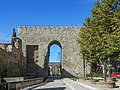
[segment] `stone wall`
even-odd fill
[[[7,52],[4,50],[0,48],[0,78],[2,76],[6,76],[7,74],[7,67],[8,59],[11,58],[11,53]]]
[[[49,62],[49,72],[50,76],[60,76],[61,74],[61,62]]]
[[[80,48],[76,40],[77,38],[77,36],[80,31],[80,25],[79,27],[73,26],[67,26],[63,27],[63,26],[58,27],[60,26],[53,27],[55,26],[48,27],[50,26],[41,26],[43,27],[37,26],[31,26],[33,27],[27,26],[18,26],[18,36],[22,41],[22,50],[25,57],[29,52],[26,52],[26,49],[27,45],[38,45],[38,62],[34,64],[39,68],[38,71],[37,70],[39,76],[46,76],[48,75],[48,71],[47,68],[45,68],[48,63],[45,63],[48,61],[49,53],[49,48],[48,48],[51,42],[54,44],[58,44],[55,42],[59,42],[61,46],[62,50],[62,76],[64,77],[71,76],[75,76],[77,72],[81,76],[83,76],[83,62],[80,56],[79,55],[79,50]],[[30,65],[30,67],[27,67],[27,70],[32,71],[31,69],[35,68],[34,66]],[[27,58],[27,62],[29,62],[29,60],[31,59]],[[29,64],[31,63],[26,63]]]
[[[24,76],[25,74],[26,69],[25,71],[26,67],[25,69],[26,66],[26,60],[24,56],[23,55],[22,51],[18,48],[17,48],[12,44],[1,44],[0,47],[0,63],[1,61],[0,66],[0,72],[5,75],[2,76],[4,77],[19,76]]]

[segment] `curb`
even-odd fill
[[[101,90],[94,87],[87,85],[84,84],[76,81],[71,80],[71,81],[80,85],[88,89],[93,90]],[[70,80],[70,79],[69,78],[69,80]]]

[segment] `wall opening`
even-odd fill
[[[48,69],[49,67],[48,71],[48,75],[51,76],[61,76],[61,69],[62,55],[62,49],[61,45],[58,41],[54,41],[50,43],[48,47],[48,52],[49,56],[48,57]]]
[[[37,45],[26,45],[26,57],[27,71],[27,76],[36,77],[38,76],[38,68],[37,64],[39,56],[38,55],[38,50],[39,46]]]

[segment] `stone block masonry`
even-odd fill
[[[61,73],[62,77],[66,77],[75,76],[77,72],[78,74],[79,72],[79,76],[83,76],[83,61],[80,56],[79,54],[79,50],[80,48],[76,40],[77,40],[77,37],[80,31],[81,26],[55,26],[57,27],[51,26],[18,26],[18,36],[22,41],[22,50],[25,57],[26,55],[27,65],[27,75],[36,75],[37,72],[37,76],[48,76],[48,69],[47,69],[49,53],[49,49],[50,45],[54,44],[58,44],[55,42],[58,42],[61,47],[62,51],[62,56],[61,69]],[[33,53],[37,51],[36,50],[38,51],[38,57],[37,62],[34,62],[34,57],[35,57]],[[28,46],[30,47],[31,45],[31,48],[28,48]],[[32,59],[29,58],[30,55]],[[35,70],[35,72],[32,71]],[[34,56],[31,56],[32,55]]]

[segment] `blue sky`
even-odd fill
[[[11,42],[11,39],[12,29],[15,28],[17,33],[17,26],[20,25],[82,25],[86,17],[91,16],[91,10],[94,6],[96,0],[0,0],[0,43],[7,43]]]
[[[61,49],[58,45],[54,44],[50,47],[50,54],[49,61],[52,62],[60,62],[62,60],[61,57]]]

